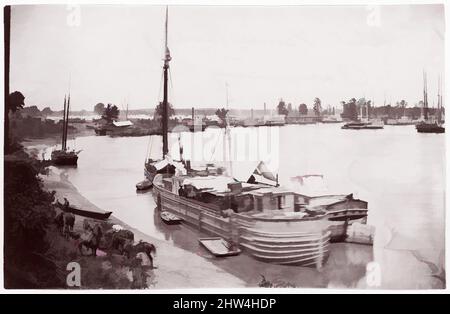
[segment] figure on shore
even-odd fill
[[[83,256],[83,247],[91,250],[92,254],[90,255],[96,256],[97,254],[97,250],[102,239],[103,233],[101,228],[99,224],[95,224],[93,228],[91,226],[87,220],[85,219],[83,223],[83,229],[85,230],[85,234],[81,236],[81,241],[78,246],[80,252]]]

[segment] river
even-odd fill
[[[154,214],[155,203],[151,192],[145,193],[136,193],[135,184],[143,178],[143,164],[148,153],[155,157],[160,154],[161,138],[157,136],[147,137],[121,137],[89,136],[76,138],[76,150],[82,149],[77,168],[67,168],[69,179],[85,197],[98,206],[113,213],[119,219],[149,235],[211,259],[213,263],[253,284],[257,283],[261,271],[272,279],[284,282],[293,282],[299,286],[346,288],[420,289],[441,288],[446,285],[435,276],[443,261],[445,242],[445,136],[441,134],[418,134],[413,126],[387,126],[382,130],[342,130],[339,124],[319,124],[315,125],[290,125],[281,127],[231,128],[230,137],[233,175],[246,177],[250,165],[259,160],[264,160],[278,175],[281,184],[288,184],[291,176],[309,174],[323,174],[330,192],[354,193],[355,197],[368,201],[369,207],[368,223],[376,227],[374,247],[352,244],[333,244],[330,259],[321,271],[299,267],[271,265],[267,267],[247,256],[239,256],[225,261],[213,259],[200,249],[197,242],[198,232],[186,226],[165,226]],[[171,151],[174,158],[178,158],[178,142],[182,141],[185,157],[205,161],[221,159],[225,155],[222,150],[229,147],[223,143],[223,130],[208,128],[205,132],[183,133],[178,141],[178,134],[170,134]],[[48,147],[47,156],[52,151]]]

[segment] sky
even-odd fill
[[[239,109],[262,109],[267,102],[267,108],[275,108],[281,98],[294,107],[305,102],[310,108],[315,97],[320,97],[323,106],[338,106],[342,100],[365,97],[379,105],[404,99],[412,106],[422,98],[422,70],[427,70],[429,102],[431,106],[436,97],[438,75],[444,75],[444,40],[445,24],[443,5],[383,6],[169,6],[169,46],[172,58],[170,65],[171,79],[169,101],[177,108],[213,108],[226,106],[227,90],[229,107]],[[10,79],[11,91],[18,90],[24,94],[27,106],[36,105],[41,109],[48,106],[54,110],[62,110],[64,96],[70,89],[72,110],[92,110],[97,102],[117,104],[121,109],[128,103],[130,109],[154,108],[162,96],[161,86],[164,45],[165,7],[145,5],[137,6],[101,5],[95,6],[36,5],[32,6],[13,6],[11,18],[11,66]]]

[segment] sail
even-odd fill
[[[262,161],[258,163],[258,164],[248,179],[247,182],[252,183],[262,183],[272,185],[277,185],[277,180],[278,182],[276,175],[272,173],[265,163]]]

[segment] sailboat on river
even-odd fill
[[[329,255],[329,246],[334,232],[345,232],[352,213],[358,212],[357,218],[367,217],[367,203],[359,200],[353,199],[352,195],[323,200],[298,194],[291,190],[280,186],[276,176],[271,173],[262,161],[257,165],[253,172],[248,173],[248,180],[238,180],[231,175],[231,167],[226,168],[211,163],[200,167],[192,167],[189,160],[184,161],[180,149],[180,162],[173,161],[168,154],[167,124],[168,120],[167,111],[167,72],[169,68],[170,55],[167,44],[167,10],[166,13],[166,51],[164,64],[163,136],[163,160],[147,160],[145,167],[146,176],[153,179],[153,190],[157,205],[157,210],[174,214],[186,223],[202,231],[222,238],[233,247],[238,247],[256,259],[266,262],[281,264],[322,267]],[[330,216],[341,217],[333,223],[329,220]]]
[[[442,97],[441,93],[440,78],[438,85],[438,100],[437,117],[437,121],[430,120],[428,112],[428,103],[427,80],[427,76],[424,71],[423,77],[424,83],[423,98],[424,96],[423,103],[423,116],[424,120],[416,125],[416,129],[418,133],[445,133],[445,129],[442,122]]]
[[[64,98],[64,109],[62,123],[62,138],[61,149],[52,151],[51,158],[52,162],[56,165],[63,165],[76,166],[78,159],[78,154],[82,151],[69,150],[67,146],[67,139],[69,119],[70,101],[70,92],[68,96]]]

